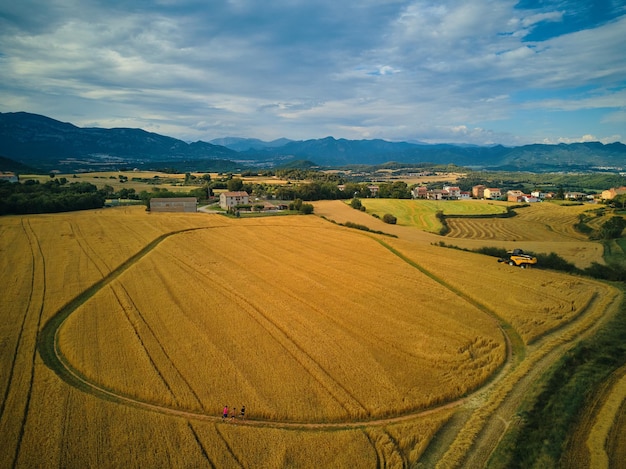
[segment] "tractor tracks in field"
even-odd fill
[[[97,293],[148,254],[163,241],[173,236],[187,232],[212,228],[206,227],[179,230],[164,234],[156,238],[135,254],[94,284],[84,290],[60,309],[46,322],[38,337],[38,349],[44,363],[64,381],[74,387],[102,399],[133,407],[191,420],[221,422],[221,417],[202,411],[189,410],[147,401],[108,388],[90,379],[72,365],[59,348],[58,339],[58,331],[68,317]],[[442,410],[454,408],[463,404],[469,397],[465,397],[441,405],[400,415],[380,418],[363,418],[358,420],[317,422],[280,421],[253,419],[237,421],[237,425],[246,425],[299,430],[342,429],[362,428],[368,426],[381,426],[411,420],[417,417],[432,414]],[[282,336],[285,332],[268,324],[266,319],[255,314],[256,320],[265,323],[263,327],[274,329],[274,333]],[[344,397],[334,396],[340,400],[357,403],[351,399],[344,388]],[[507,349],[511,349],[506,332]],[[312,366],[316,369],[315,363],[309,363],[307,369]],[[190,390],[194,395],[192,387],[187,383]],[[292,354],[298,351],[292,350]],[[288,334],[285,340],[289,339]]]
[[[42,322],[46,292],[46,262],[40,242],[29,220],[21,218],[22,229],[28,240],[31,266],[30,291],[13,354],[13,359],[0,409],[0,429],[19,428],[16,433],[12,433],[14,448],[6,447],[4,458],[11,457],[12,462],[9,467],[15,467],[18,461],[21,444],[24,434],[32,396],[37,350],[37,336]],[[5,410],[10,402],[11,407],[21,409],[18,413],[9,413]],[[14,378],[17,373],[21,378],[14,386]],[[9,420],[19,418],[19,423],[14,421],[12,425],[7,424]]]

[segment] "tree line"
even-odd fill
[[[105,192],[99,189],[95,185],[84,182],[76,182],[68,183],[65,177],[48,181],[42,184],[38,181],[30,180],[20,183],[12,183],[0,180],[0,215],[19,214],[53,213],[80,210],[84,210],[104,207],[106,198]]]

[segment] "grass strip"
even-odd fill
[[[594,336],[579,343],[565,354],[546,375],[545,380],[538,389],[522,406],[519,413],[522,422],[504,437],[488,464],[488,468],[521,468],[558,467],[563,458],[571,433],[584,409],[599,387],[613,372],[626,363],[626,301],[622,301],[618,313]],[[622,285],[622,291],[626,290]]]

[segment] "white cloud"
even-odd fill
[[[524,127],[525,135],[515,135],[523,126],[507,121],[520,112],[531,113],[558,110],[565,112],[606,109],[604,118],[590,119],[587,133],[599,136],[616,135],[624,121],[626,61],[623,52],[623,32],[626,28],[626,16],[604,25],[538,42],[528,40],[534,30],[547,22],[565,22],[565,6],[552,10],[520,10],[515,0],[478,0],[474,2],[403,0],[356,2],[281,0],[268,5],[244,0],[215,2],[210,9],[200,3],[167,1],[130,7],[125,3],[84,3],[58,0],[50,3],[31,1],[25,8],[18,2],[7,7],[15,21],[0,20],[0,111],[28,110],[75,122],[137,122],[137,126],[175,131],[174,136],[209,139],[234,133],[262,138],[310,138],[327,135],[448,141],[465,138],[469,143],[514,142],[533,139],[542,132]],[[581,132],[555,130],[554,139]]]
[[[563,17],[563,11],[554,11],[556,12],[539,13],[526,16],[521,19],[521,24],[526,28],[530,27],[544,21],[555,22],[562,21]]]

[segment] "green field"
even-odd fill
[[[362,203],[366,208],[367,213],[381,217],[388,213],[397,218],[397,224],[405,226],[412,226],[430,232],[437,233],[441,230],[442,226],[436,216],[437,212],[442,211],[444,215],[452,216],[457,215],[495,215],[505,213],[508,204],[504,202],[477,200],[450,201],[395,199],[363,199]]]

